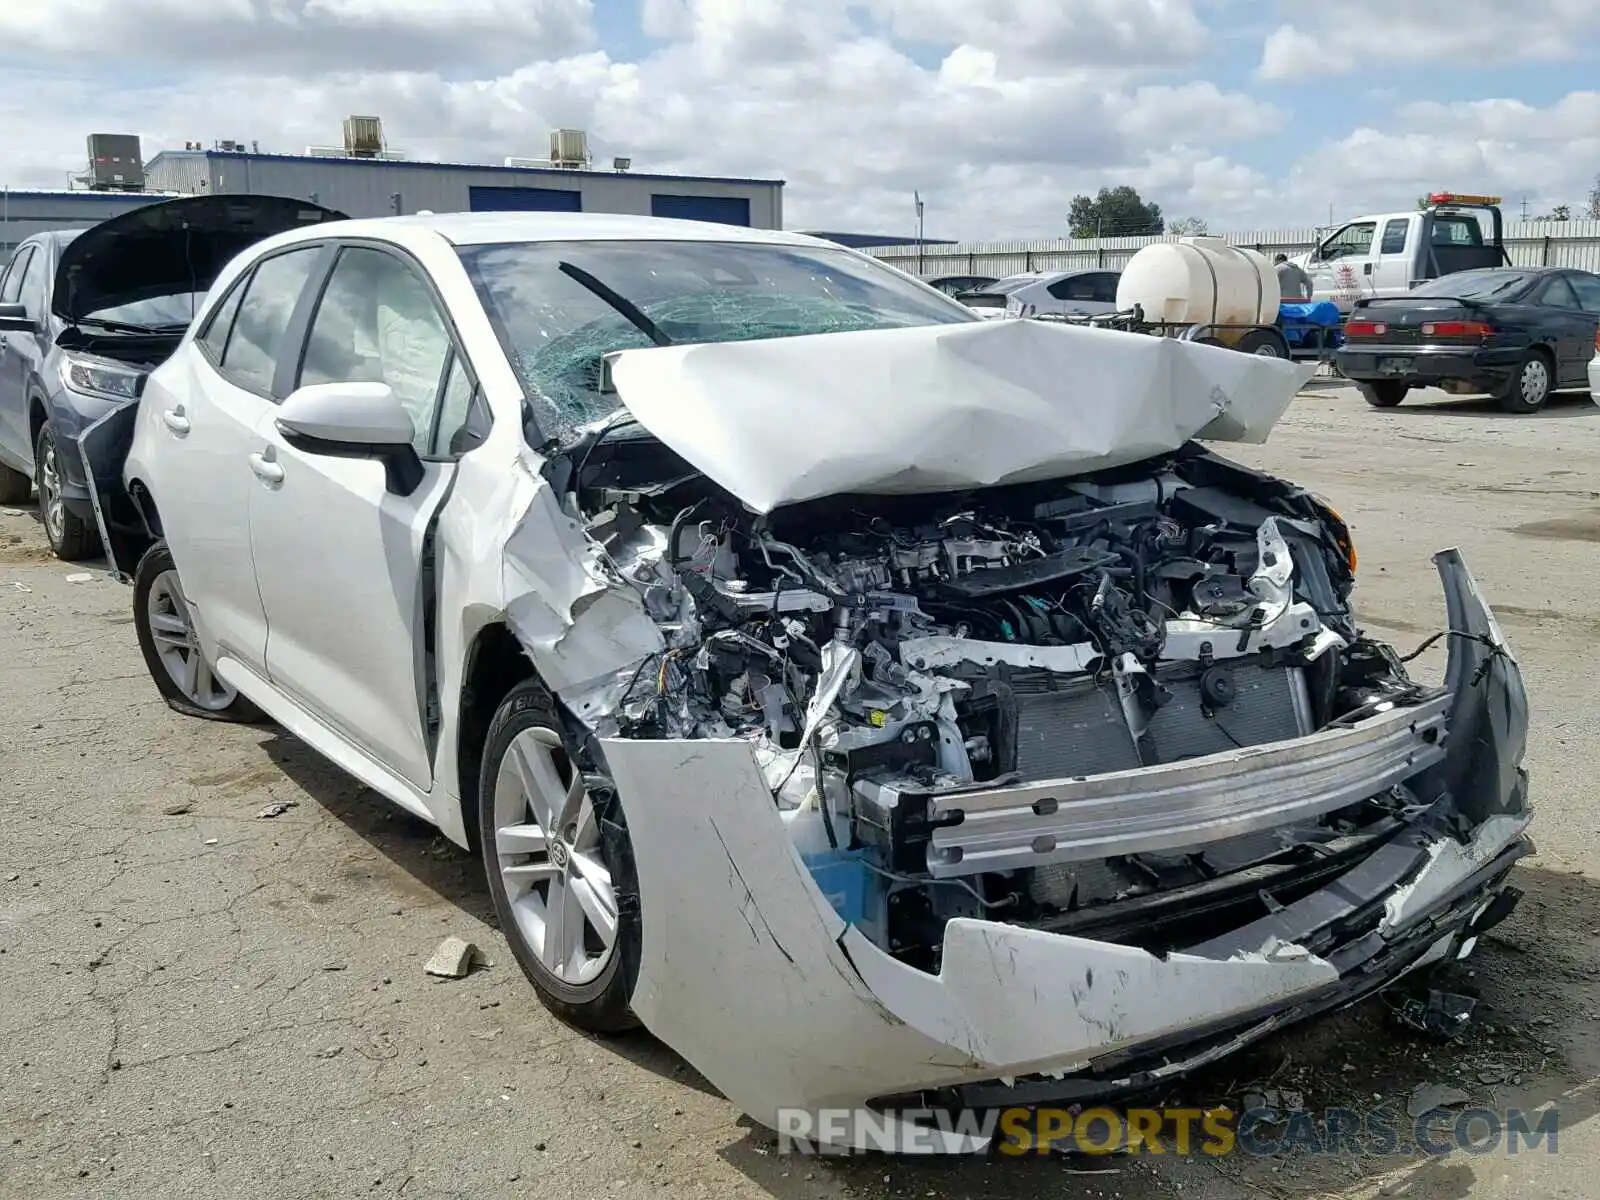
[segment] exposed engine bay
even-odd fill
[[[1395,652],[1360,635],[1348,610],[1356,557],[1343,520],[1305,491],[1229,462],[1192,443],[1170,455],[1093,476],[936,495],[828,497],[755,515],[631,423],[596,430],[561,459],[553,483],[568,496],[665,635],[667,649],[613,682],[594,733],[651,739],[739,738],[751,743],[796,847],[836,909],[886,951],[920,969],[937,970],[944,923],[965,915],[1161,950],[1194,944],[1314,889],[1395,830],[1420,802],[1396,782],[1244,832],[1229,825],[1171,844],[1157,830],[1139,853],[1096,853],[1093,842],[1033,831],[998,806],[1022,794],[1024,821],[1073,813],[1072,787],[1168,764],[1288,742],[1440,696],[1411,682]],[[976,836],[1009,821],[1021,832],[1010,839]],[[1057,784],[1034,799],[1014,789]]]

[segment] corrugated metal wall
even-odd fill
[[[237,194],[251,192],[309,199],[354,217],[377,217],[425,210],[442,213],[472,211],[474,189],[518,188],[575,190],[581,193],[581,212],[651,215],[654,196],[698,197],[748,210],[748,223],[757,228],[782,229],[782,184],[777,182],[722,180],[599,171],[524,170],[456,164],[358,161],[288,156],[200,152],[164,152],[146,165],[150,178],[164,188]]]
[[[928,279],[946,275],[979,274],[997,277],[1037,270],[1061,270],[1085,267],[1121,268],[1143,246],[1176,238],[1146,237],[1139,238],[1063,239],[958,244],[951,246],[905,246],[868,248],[865,252]],[[1507,223],[1506,243],[1513,262],[1519,265],[1567,266],[1600,272],[1600,220],[1576,220],[1565,222],[1539,221]],[[1222,233],[1229,243],[1271,255],[1281,252],[1294,256],[1316,246],[1319,232],[1312,228]]]
[[[84,228],[166,197],[160,196],[91,192],[13,192],[0,189],[0,256],[7,260],[16,245],[34,233],[59,229]]]

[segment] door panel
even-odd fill
[[[1540,324],[1551,331],[1557,359],[1556,386],[1587,385],[1587,364],[1593,354],[1593,318],[1583,311],[1577,294],[1567,277],[1558,275],[1548,282],[1540,295]]]
[[[40,334],[33,332],[0,332],[0,445],[19,468],[32,463],[33,448],[28,437],[26,382],[42,358]],[[0,302],[22,301],[24,280],[43,271],[30,271],[30,266],[42,259],[43,250],[33,245],[25,245],[17,253],[0,286]]]
[[[184,368],[160,385],[161,373],[153,376],[141,404],[155,409],[157,435],[167,460],[156,472],[156,502],[187,599],[197,608],[208,651],[232,656],[258,673],[265,673],[266,624],[250,547],[250,508],[256,497],[249,456],[260,448],[255,428],[277,410],[270,391],[270,365],[285,344],[292,317],[323,249],[311,246],[265,258],[210,317],[201,338],[180,351]]]
[[[267,615],[266,664],[270,681],[374,758],[421,789],[431,788],[431,762],[424,734],[421,650],[421,562],[428,526],[447,490],[454,464],[428,463],[424,482],[410,497],[387,492],[383,464],[372,460],[316,455],[291,447],[278,432],[271,412],[256,427],[256,448],[265,464],[278,466],[279,482],[252,477],[250,539],[260,596]]]
[[[247,529],[252,480],[246,458],[255,445],[254,428],[274,406],[267,400],[230,382],[192,346],[181,352],[180,369],[153,376],[140,403],[155,413],[156,446],[151,452],[156,502],[162,518],[164,536],[178,568],[185,596],[199,614],[199,625],[213,661],[223,655],[232,656],[258,673],[265,672],[266,625],[256,585]]]
[[[390,493],[381,461],[312,452],[288,444],[270,414],[258,424],[250,538],[267,626],[266,664],[269,680],[374,759],[425,792],[432,787],[431,757],[425,731],[421,566],[429,527],[455,473],[453,462],[426,462],[423,483],[408,497]],[[295,385],[385,382],[412,420],[417,455],[432,455],[435,417],[448,386],[454,343],[435,295],[415,265],[378,247],[359,245],[341,248],[306,332]]]

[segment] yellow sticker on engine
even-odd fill
[[[869,710],[869,723],[875,727],[881,727],[885,726],[889,715],[884,711],[880,710]]]

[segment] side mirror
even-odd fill
[[[35,332],[38,326],[28,314],[23,303],[2,303],[0,307],[0,332]]]
[[[298,389],[283,401],[275,425],[288,444],[307,453],[336,457],[376,459],[384,464],[388,490],[399,495],[411,495],[422,482],[425,468],[413,445],[415,430],[412,420],[387,383],[353,382],[310,385]]]

